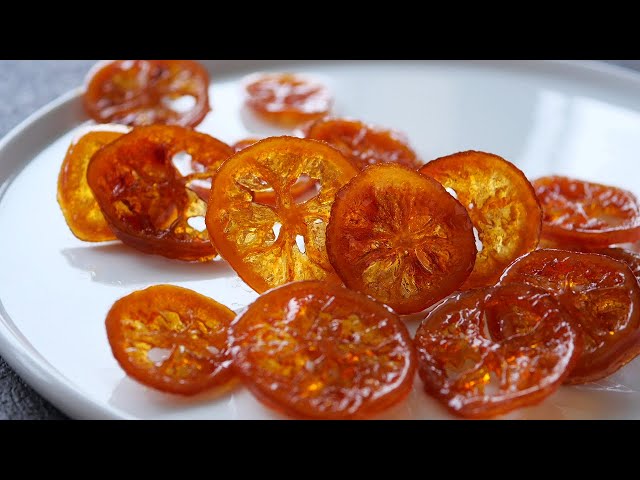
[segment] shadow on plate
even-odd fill
[[[205,263],[189,262],[168,259],[160,256],[144,254],[121,243],[110,244],[64,249],[60,251],[72,267],[89,273],[93,281],[111,285],[130,285],[154,283],[167,283],[203,280],[225,277],[232,277],[236,275],[232,268],[224,261],[220,259]]]
[[[405,420],[410,419],[435,420],[458,419],[463,419],[452,414],[438,401],[429,395],[424,391],[422,382],[418,376],[416,377],[413,388],[405,401],[376,416],[375,419]],[[497,419],[564,419],[568,417],[567,412],[553,400],[554,397],[551,398],[536,406],[521,409],[511,413],[506,416],[497,417]]]
[[[144,386],[125,376],[115,388],[108,404],[130,415],[141,418],[183,417],[208,419],[212,417],[230,419],[286,419],[286,417],[264,406],[254,398],[252,394],[236,380],[222,387],[191,397],[185,397],[163,393]],[[520,409],[497,419],[516,420],[608,419],[621,417],[617,412],[634,412],[640,397],[637,393],[627,394],[611,391],[586,391],[576,387],[561,387],[558,391],[538,405]],[[390,419],[394,420],[417,419],[456,419],[440,403],[425,393],[420,379],[416,378],[413,389],[405,401],[374,417],[374,419]],[[215,414],[207,415],[207,408],[215,406]]]
[[[190,397],[163,393],[140,384],[125,375],[114,390],[108,404],[132,416],[144,419],[171,418],[191,418],[208,419],[212,418],[227,419],[285,419],[285,417],[268,409],[258,402],[249,391],[236,379],[221,387]],[[211,408],[211,414],[207,413],[207,408]]]
[[[109,404],[130,414],[144,418],[153,412],[181,410],[204,405],[222,400],[240,387],[240,381],[235,379],[224,385],[193,396],[186,396],[164,393],[145,386],[125,375],[113,391]]]
[[[591,383],[576,386],[576,390],[589,391],[594,391],[611,392],[627,394],[632,393],[640,393],[640,357],[608,377]]]
[[[622,412],[635,412],[640,398],[640,360],[637,360],[607,379],[594,383],[577,386],[564,386],[537,405],[520,409],[496,418],[510,420],[610,419],[621,418]],[[448,412],[444,406],[424,392],[422,381],[416,376],[413,388],[405,401],[375,417],[379,419],[453,419],[458,418]]]

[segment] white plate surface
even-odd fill
[[[257,297],[224,262],[193,265],[142,254],[118,243],[96,245],[79,242],[68,230],[56,201],[56,180],[68,143],[87,121],[81,109],[79,90],[66,95],[23,122],[0,143],[0,251],[3,259],[0,271],[0,354],[37,390],[70,416],[77,418],[111,418],[258,419],[279,417],[259,404],[243,387],[184,399],[155,392],[127,378],[111,355],[104,327],[105,314],[116,299],[153,284],[168,283],[191,288],[238,311]],[[403,130],[424,160],[467,149],[494,152],[518,164],[530,178],[553,172],[621,186],[640,194],[640,77],[605,65],[556,62],[314,62],[300,63],[209,61],[213,111],[198,128],[229,143],[250,136],[282,133],[257,122],[242,107],[238,79],[253,70],[286,70],[321,74],[336,94],[335,113]],[[597,385],[563,388],[540,405],[513,413],[506,418],[640,418],[640,364],[639,360]],[[409,399],[380,418],[450,418],[443,408],[423,393],[418,378]]]

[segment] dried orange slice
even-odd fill
[[[100,123],[110,122],[136,126],[159,124],[193,127],[199,124],[210,110],[208,97],[209,77],[207,70],[197,62],[189,60],[118,60],[106,64],[91,74],[83,100],[84,107],[91,118]]]
[[[264,294],[244,312],[232,326],[232,345],[236,370],[253,393],[266,404],[293,416],[320,419],[364,418],[379,412],[404,399],[411,389],[415,372],[415,356],[410,335],[401,320],[386,308],[365,296],[338,286],[316,281],[306,281],[289,284]]]
[[[418,328],[415,339],[419,362],[419,373],[427,392],[442,402],[455,414],[471,418],[486,418],[506,413],[517,408],[538,403],[558,389],[576,363],[582,348],[582,338],[566,314],[550,293],[527,285],[509,285],[482,289],[475,289],[452,296],[433,310]]]
[[[640,254],[637,250],[637,245],[633,244],[625,244],[615,245],[608,247],[591,247],[587,245],[568,244],[563,241],[555,241],[542,237],[538,249],[555,249],[579,252],[582,253],[594,253],[607,256],[623,262],[628,266],[636,278],[640,281]]]
[[[307,176],[302,176],[291,188],[291,194],[294,199],[300,201],[305,195],[309,195],[309,198],[315,195],[319,186],[312,179]],[[264,189],[254,191],[254,197],[258,202],[276,206],[275,205],[276,199],[276,195],[272,187],[265,187]],[[247,138],[239,141],[232,145],[235,152],[242,150],[260,141],[258,138]],[[315,189],[315,191],[310,193],[309,192]]]
[[[381,163],[398,163],[417,170],[422,164],[416,154],[408,144],[407,140],[399,133],[379,127],[374,126],[355,120],[332,118],[322,118],[309,126],[306,132],[306,138],[324,141],[341,151],[345,156],[353,161],[361,170],[370,165]]]
[[[633,193],[618,188],[564,177],[555,176],[541,178],[533,182],[534,188],[542,206],[544,215],[542,235],[557,242],[594,246],[603,246],[640,240],[640,204]]]
[[[539,240],[542,216],[542,212],[531,184],[519,169],[499,156],[483,152],[467,151],[433,160],[420,169],[420,172],[433,178],[447,188],[452,190],[456,197],[467,209],[481,243],[473,271],[461,289],[492,285],[497,281],[505,268],[517,258],[535,249]]]
[[[117,239],[106,221],[94,196],[86,180],[87,167],[93,155],[104,146],[114,141],[129,131],[128,127],[117,125],[101,125],[91,130],[72,143],[67,151],[58,177],[57,198],[67,224],[74,235],[81,240],[91,242],[102,242]]]
[[[584,338],[584,350],[567,381],[571,383],[583,383],[600,379],[610,375],[640,354],[640,288],[634,275],[625,263],[604,255],[580,253],[558,250],[537,250],[519,259],[505,271],[500,284],[522,283],[543,289],[555,295],[578,326]]]
[[[332,209],[327,234],[327,250],[332,265],[348,287],[367,294],[388,305],[399,313],[406,314],[421,311],[453,292],[466,280],[473,268],[476,250],[471,221],[464,207],[450,195],[434,180],[399,164],[381,164],[367,168],[339,191]]]
[[[247,106],[260,116],[267,121],[287,127],[295,126],[318,118],[327,114],[333,103],[333,97],[329,90],[326,86],[309,76],[289,73],[255,73],[245,78],[244,83],[247,96],[246,101]]]
[[[217,169],[233,152],[228,145],[208,135],[176,126],[155,125],[135,128],[132,132],[109,144],[94,155],[87,170],[87,181],[105,217],[116,236],[125,243],[143,252],[188,261],[206,261],[216,256],[216,251],[211,243],[204,224],[211,179]]]
[[[259,292],[297,280],[317,279],[338,280],[328,260],[325,248],[325,231],[336,192],[358,172],[338,151],[323,143],[291,137],[271,137],[239,151],[223,164],[214,179],[206,222],[209,233],[220,254],[249,286]],[[293,187],[302,178],[310,178],[319,185],[319,190],[312,198],[300,199],[291,194]],[[273,189],[275,201],[266,202],[258,195],[266,189]]]
[[[158,285],[131,294],[117,301],[110,310],[106,319],[107,334],[114,356],[126,373],[141,383],[162,391],[185,395],[192,395],[227,382],[232,376],[231,366],[232,360],[228,347],[228,328],[235,316],[233,311],[209,298],[190,290],[169,285]]]

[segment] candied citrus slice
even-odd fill
[[[640,239],[640,205],[636,197],[630,192],[614,187],[558,176],[539,178],[532,183],[543,209],[543,222],[542,235],[553,240],[569,243],[594,246],[606,246],[619,243],[634,242]]]
[[[186,127],[194,127],[202,121],[210,109],[208,96],[209,78],[207,70],[197,62],[189,60],[119,60],[105,64],[90,74],[83,98],[84,108],[91,118],[100,123],[117,123],[135,126],[158,124],[176,125]]]
[[[109,144],[129,131],[128,127],[117,125],[101,125],[89,131],[76,140],[69,146],[58,176],[57,195],[57,200],[63,213],[65,220],[71,231],[78,239],[90,242],[102,242],[116,239],[102,213],[86,180],[87,167],[92,156],[105,145]]]
[[[420,169],[420,173],[430,176],[447,188],[453,191],[455,197],[465,206],[476,230],[480,242],[474,270],[463,285],[462,289],[493,285],[499,278],[505,268],[517,258],[535,249],[539,240],[541,226],[542,212],[531,184],[520,170],[511,163],[496,155],[474,151],[467,151],[433,160]]]
[[[180,127],[159,125],[137,128],[103,148],[92,157],[87,172],[87,181],[105,217],[116,236],[125,243],[144,252],[189,261],[206,261],[216,256],[216,252],[210,241],[204,223],[211,180],[218,167],[233,153],[231,147],[208,135]]]
[[[384,410],[404,399],[412,387],[415,371],[415,357],[410,335],[401,320],[386,308],[365,296],[338,286],[316,281],[306,281],[289,284],[262,295],[233,323],[231,333],[235,369],[254,394],[266,404],[292,416],[319,419],[339,419],[367,417]]]
[[[286,73],[256,73],[244,78],[244,84],[247,96],[246,105],[255,113],[267,121],[287,127],[292,127],[318,118],[327,114],[333,105],[333,96],[327,87],[315,79],[305,75]]]
[[[309,177],[303,174],[291,188],[290,192],[294,200],[299,202],[312,197],[319,191],[319,185]],[[276,195],[272,187],[266,185],[262,190],[258,189],[254,190],[254,199],[258,202],[275,206],[276,199]],[[261,139],[252,138],[248,138],[236,142],[232,147],[237,152],[258,142]]]
[[[607,256],[623,262],[628,266],[636,278],[640,281],[640,253],[633,249],[638,247],[633,244],[624,244],[601,248],[602,247],[591,247],[587,245],[568,244],[562,241],[558,241],[542,238],[539,245],[539,249],[556,249],[586,253],[594,253]]]
[[[234,312],[213,300],[190,290],[169,285],[158,285],[131,294],[116,301],[108,313],[106,320],[107,335],[114,357],[127,374],[142,384],[166,392],[185,395],[192,395],[227,382],[232,378],[232,360],[228,346],[228,327],[235,317]]]
[[[582,347],[581,336],[550,293],[527,285],[509,285],[467,291],[452,296],[433,310],[419,327],[414,340],[418,356],[418,369],[426,391],[441,402],[453,413],[467,418],[489,418],[522,407],[538,403],[555,391],[567,377],[578,359]]]
[[[585,348],[575,368],[568,379],[568,383],[583,383],[604,378],[619,369],[640,354],[640,288],[635,277],[627,265],[617,260],[603,255],[555,250],[538,250],[521,258],[506,270],[500,284],[523,283],[542,288],[555,295],[573,319],[579,326],[584,338]]]
[[[630,269],[636,278],[636,279],[640,281],[640,254],[636,252],[622,248],[616,247],[609,247],[607,248],[601,248],[595,249],[589,253],[594,253],[604,255],[625,263]]]
[[[381,164],[367,168],[339,191],[332,209],[327,232],[327,250],[331,263],[347,287],[363,292],[388,305],[401,314],[413,313],[423,310],[454,291],[465,281],[473,268],[476,250],[471,221],[463,206],[450,195],[434,180],[398,164]]]
[[[336,192],[358,172],[338,151],[323,143],[291,137],[272,137],[261,141],[237,153],[224,163],[214,179],[206,222],[210,235],[220,254],[249,286],[260,293],[268,289],[297,280],[319,279],[338,280],[328,260],[325,247],[325,231]],[[300,179],[306,177],[311,179],[321,187],[316,195],[307,199],[295,199],[291,189]],[[276,201],[264,202],[258,195],[266,189],[273,189]]]
[[[326,142],[338,149],[361,170],[370,165],[381,163],[398,163],[417,170],[422,164],[416,154],[411,148],[404,136],[396,132],[364,123],[356,120],[333,118],[324,118],[315,122],[307,128],[305,137]]]

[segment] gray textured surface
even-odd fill
[[[39,108],[60,95],[81,84],[86,73],[95,60],[49,60],[29,61],[1,60],[0,65],[0,137],[4,136],[10,129]],[[0,419],[62,419],[66,418],[63,414],[36,393],[19,378],[1,358],[0,360]],[[640,60],[611,62],[640,71]]]

